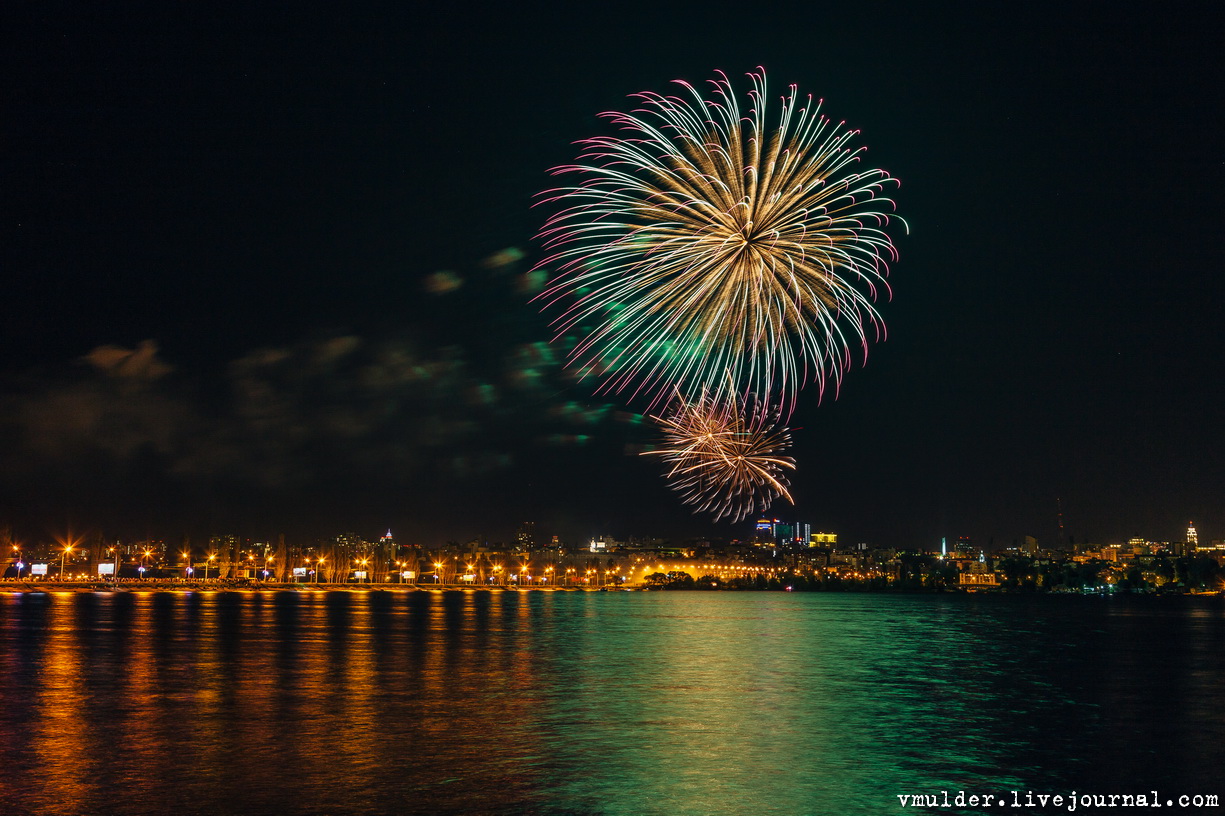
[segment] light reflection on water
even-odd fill
[[[0,596],[0,760],[5,770],[0,812],[41,814],[656,813],[901,813],[896,793],[1033,789],[1041,792],[1162,790],[1211,793],[1225,754],[1225,619],[1219,599],[958,597],[756,593],[569,593],[494,591],[421,592],[13,594]]]

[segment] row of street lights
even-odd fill
[[[531,585],[534,581],[539,585],[569,586],[580,585],[601,585],[611,577],[616,575],[613,571],[589,568],[580,576],[578,568],[570,567],[559,573],[557,567],[551,565],[546,567],[534,577],[529,564],[521,564],[517,572],[513,570],[507,570],[500,564],[492,565],[489,570],[491,574],[483,578],[476,564],[465,563],[466,572],[458,575],[458,580],[447,581],[443,578],[448,565],[445,561],[433,562],[434,570],[433,575],[435,584],[454,583],[464,585]]]
[[[541,585],[599,584],[614,573],[591,568],[586,569],[581,578],[578,568],[568,567],[558,575],[556,567],[549,565],[534,579],[529,564],[521,564],[518,571],[506,570],[501,564],[491,565],[489,578],[479,583],[494,585],[531,585],[534,581]],[[478,583],[478,569],[475,563],[465,563],[466,572],[458,576],[459,581],[446,581],[445,572],[449,564],[446,560],[434,562],[434,584],[455,583],[470,585]],[[325,555],[312,558],[308,556],[305,561],[308,568],[313,566],[308,582],[319,584],[321,574],[327,562]],[[369,557],[353,560],[355,577],[368,582]],[[151,566],[153,551],[147,548],[141,552],[138,569],[142,579]],[[184,562],[184,578],[189,580],[196,571],[189,551],[181,551]],[[75,542],[63,542],[60,576],[66,573],[66,558],[75,550]],[[418,578],[416,573],[407,569],[410,562],[396,561],[401,581]],[[209,573],[218,557],[216,553],[209,553],[205,559],[203,580],[209,580]],[[121,556],[118,547],[109,547],[108,552],[114,559],[113,574],[118,576]],[[264,559],[262,574],[265,580],[272,574],[271,568],[275,555],[267,555]],[[25,564],[21,563],[19,545],[13,544],[14,556],[18,565],[18,579]],[[253,552],[247,557],[254,571],[256,558]]]

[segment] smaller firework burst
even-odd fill
[[[651,417],[662,427],[664,439],[662,447],[644,454],[661,456],[669,469],[667,477],[673,489],[680,493],[685,503],[697,506],[696,513],[711,512],[715,521],[725,518],[734,523],[756,512],[765,511],[779,495],[793,503],[786,472],[795,468],[794,458],[780,454],[791,445],[788,429],[779,425],[779,411],[752,397],[740,397],[729,386],[714,392],[704,390],[697,400],[689,400],[677,395],[670,410],[661,416]]]

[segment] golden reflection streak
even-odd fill
[[[26,793],[35,809],[47,812],[71,813],[84,811],[84,796],[89,787],[90,768],[85,762],[75,761],[90,755],[91,742],[86,718],[80,716],[80,701],[87,688],[77,644],[73,635],[76,628],[73,606],[74,593],[55,592],[49,594],[48,603],[46,636],[41,653],[42,661],[34,698],[27,702],[41,714],[33,723],[29,749],[35,758],[34,766],[42,769],[43,784],[31,787]]]

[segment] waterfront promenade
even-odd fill
[[[384,591],[403,592],[462,589],[469,590],[484,590],[590,592],[641,589],[637,586],[602,587],[540,585],[476,585],[464,582],[432,583],[316,583],[268,582],[218,579],[206,581],[163,580],[79,581],[12,580],[0,580],[0,592],[83,592],[150,591],[190,592],[207,591],[244,591],[263,592],[300,591],[307,592],[330,591]]]

